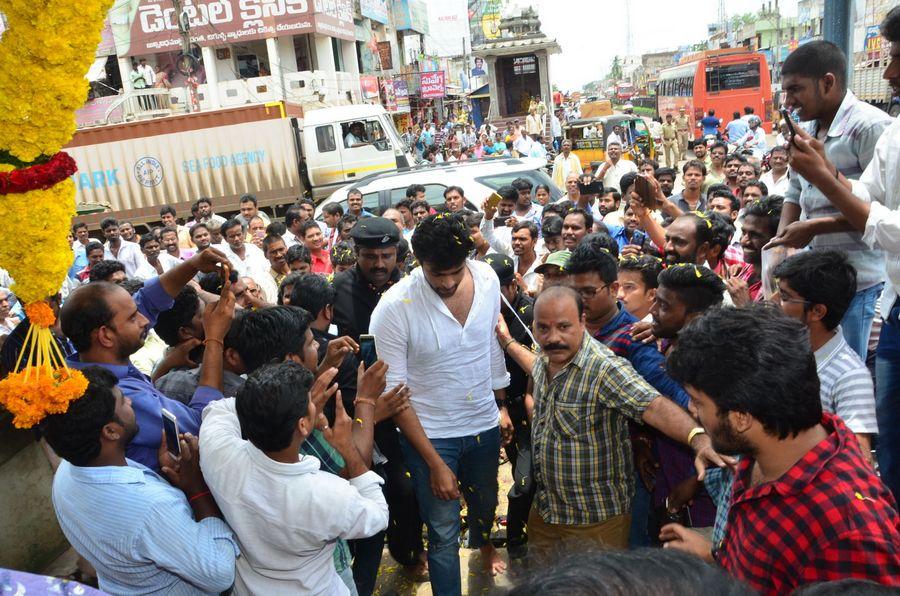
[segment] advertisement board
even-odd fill
[[[444,98],[446,89],[445,84],[445,75],[444,71],[435,71],[435,72],[420,73],[420,98],[427,99]]]
[[[393,82],[395,98],[398,112],[410,112],[409,88],[406,80],[402,79],[395,79]]]
[[[372,19],[386,25],[389,21],[388,7],[386,0],[360,0],[360,12],[363,17]]]

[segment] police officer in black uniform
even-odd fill
[[[507,551],[511,559],[524,557],[527,552],[527,539],[525,527],[535,491],[531,471],[531,427],[525,402],[529,373],[523,370],[510,356],[506,355],[506,366],[511,376],[510,384],[506,392],[507,400],[506,407],[514,428],[513,440],[505,447],[513,472],[514,483],[508,494],[509,502],[507,513]],[[533,323],[533,299],[526,295],[518,285],[515,276],[515,266],[511,258],[503,254],[493,253],[485,256],[483,261],[491,266],[499,278],[501,295],[501,314],[514,340],[523,345],[532,348],[533,342],[529,331]]]
[[[333,310],[335,323],[340,336],[348,335],[358,342],[360,335],[368,334],[371,315],[382,294],[401,278],[403,263],[398,261],[399,230],[392,221],[381,217],[361,218],[350,232],[357,256],[357,263],[351,268],[334,276],[333,285],[336,292]],[[389,420],[375,426],[375,441],[379,451],[388,459],[383,468],[385,479],[384,490],[390,517],[387,533],[388,548],[393,558],[399,563],[410,568],[419,567],[424,560],[423,526],[411,479],[404,464],[398,440],[399,433],[394,423]]]

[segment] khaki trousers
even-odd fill
[[[626,549],[628,545],[631,521],[631,514],[625,514],[613,517],[599,523],[583,525],[571,525],[551,524],[544,521],[534,505],[529,513],[527,532],[529,548],[533,548],[539,553],[546,553],[559,546],[570,547],[578,543],[586,543],[590,546],[603,548]]]
[[[676,138],[672,140],[667,140],[663,141],[665,158],[665,166],[672,168],[677,168],[678,162],[677,150],[678,148],[678,142]]]
[[[682,159],[685,153],[688,149],[689,136],[688,132],[677,132],[677,138],[679,149],[678,160]]]

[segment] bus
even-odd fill
[[[659,116],[664,119],[667,113],[677,117],[681,108],[697,123],[711,108],[723,122],[723,128],[732,118],[733,112],[740,112],[743,116],[745,106],[750,106],[759,117],[766,132],[771,133],[773,100],[769,69],[764,54],[753,52],[748,48],[731,48],[701,52],[684,57],[678,65],[660,71],[657,89],[657,108]],[[699,136],[700,129],[695,129],[695,135]]]
[[[636,93],[634,85],[628,82],[618,82],[615,87],[615,96],[617,100],[624,101],[630,100]]]

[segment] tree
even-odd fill
[[[620,80],[622,77],[622,70],[619,55],[614,56],[610,72],[610,78],[616,81]]]

